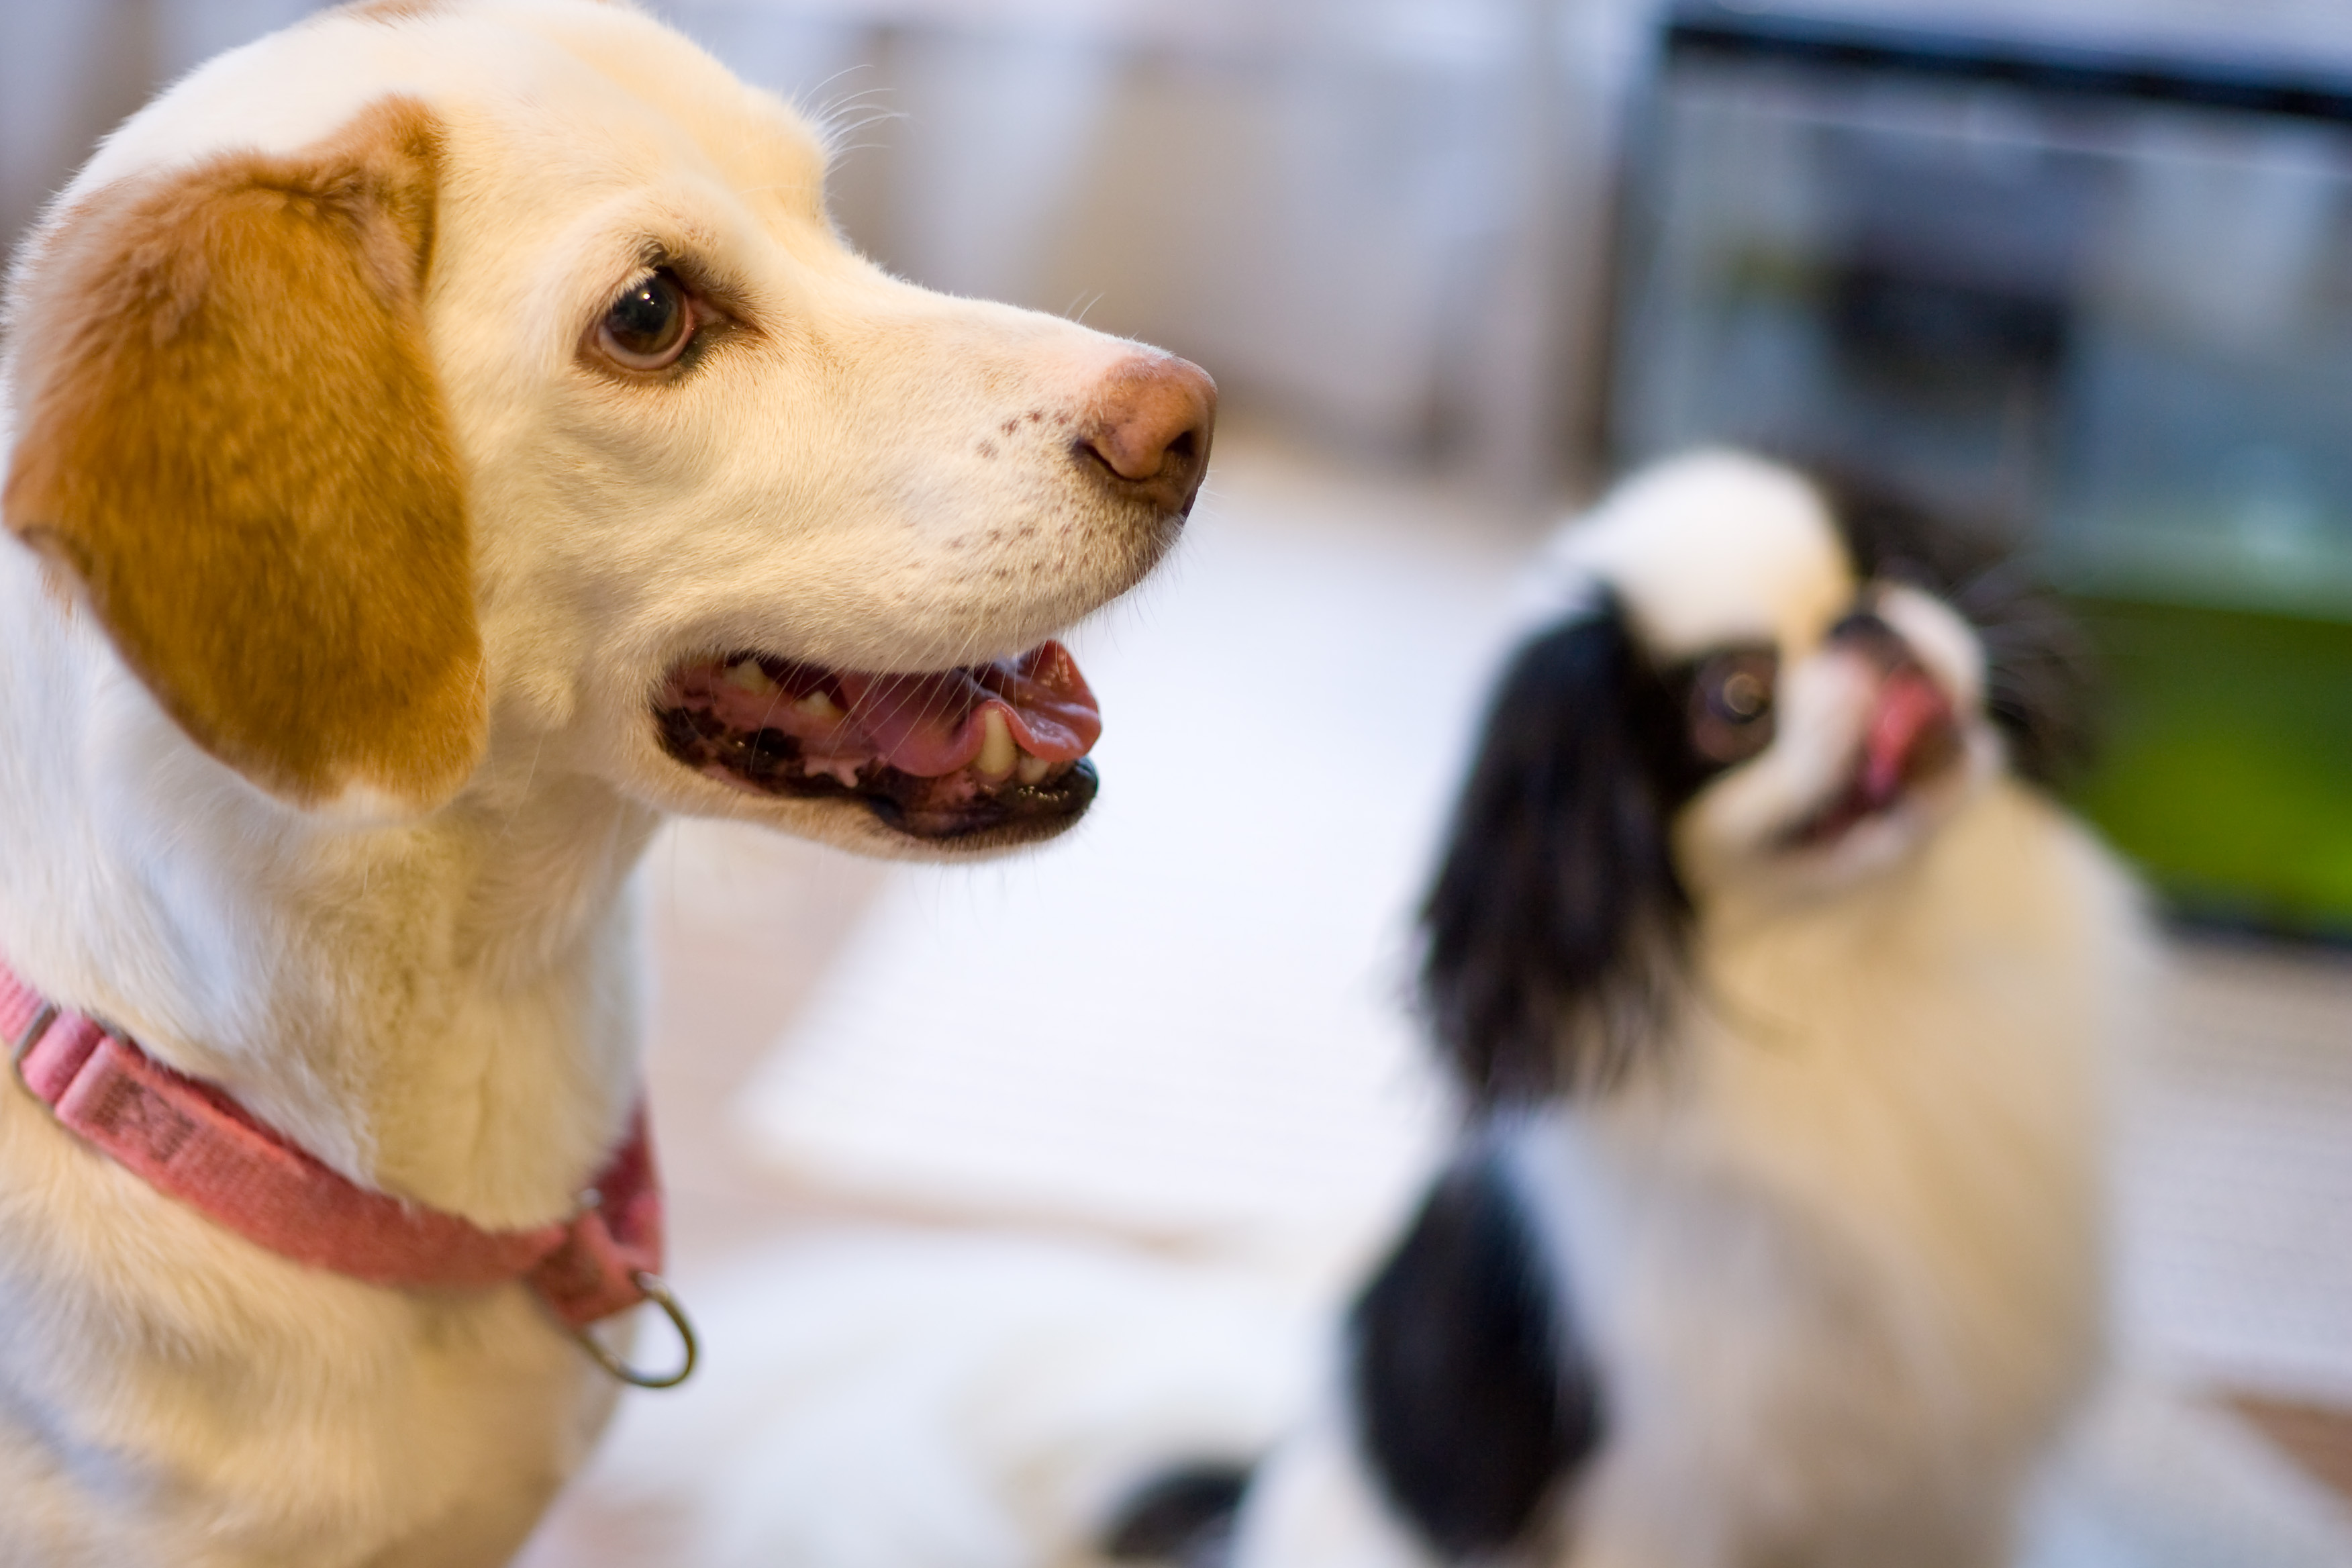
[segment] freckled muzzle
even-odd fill
[[[1051,640],[1018,658],[917,675],[846,672],[753,652],[688,661],[670,671],[653,714],[663,746],[675,760],[730,786],[761,795],[861,800],[887,825],[913,837],[940,840],[1024,823],[1065,820],[1084,812],[1097,793],[1097,774],[1085,757],[1101,732],[1098,707],[1067,649]]]

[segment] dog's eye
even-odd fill
[[[1737,723],[1748,723],[1764,716],[1770,705],[1770,691],[1762,679],[1750,670],[1738,669],[1727,676],[1710,696],[1710,707],[1717,716]]]
[[[683,353],[693,336],[695,309],[691,297],[674,273],[664,268],[632,283],[611,306],[598,328],[598,348],[616,363],[634,371],[658,370],[675,362]]]
[[[1702,661],[1693,674],[1689,707],[1691,742],[1701,757],[1718,765],[1742,762],[1759,753],[1771,742],[1777,656],[1765,648],[1721,652]]]

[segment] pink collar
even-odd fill
[[[648,1386],[670,1386],[691,1372],[697,1350],[691,1330],[661,1279],[662,1202],[643,1107],[634,1115],[628,1138],[593,1184],[572,1219],[523,1230],[488,1231],[457,1215],[416,1205],[354,1184],[257,1121],[225,1092],[157,1062],[125,1036],[45,1000],[0,962],[0,1039],[11,1043],[17,1077],[58,1122],[155,1187],[267,1250],[304,1264],[388,1287],[477,1289],[526,1279],[567,1329],[615,1376]],[[584,1331],[586,1325],[651,1299],[668,1312],[684,1343],[684,1365],[675,1375],[646,1376],[625,1366]]]

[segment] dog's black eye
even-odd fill
[[[615,363],[631,370],[656,370],[672,363],[682,354],[692,336],[695,309],[687,289],[673,272],[664,268],[632,283],[610,307],[598,330],[598,347]]]
[[[1706,762],[1727,765],[1748,760],[1761,752],[1772,741],[1774,689],[1777,678],[1777,656],[1769,649],[1737,649],[1718,653],[1700,661],[1692,675],[1688,711],[1692,746]]]

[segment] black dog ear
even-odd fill
[[[1500,681],[1423,914],[1425,946],[1420,996],[1435,1036],[1465,1089],[1481,1108],[1609,1086],[1664,1031],[1684,977],[1691,903],[1671,861],[1672,816],[1693,790],[1682,709],[1634,639],[1621,605],[1607,596],[1591,612],[1532,638],[1517,650]]]

